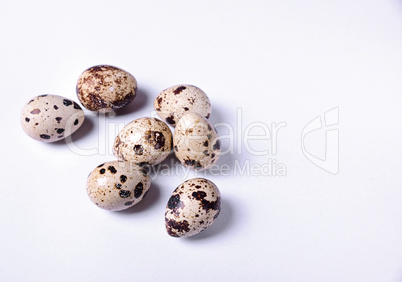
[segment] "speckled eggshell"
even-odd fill
[[[182,84],[180,85],[173,86],[162,91],[156,98],[154,102],[154,107],[158,115],[170,125],[175,126],[182,116],[187,113],[196,113],[208,119],[212,110],[210,101],[207,95],[198,87],[191,85]]]
[[[120,160],[133,162],[142,166],[145,165],[154,165],[163,161],[169,154],[172,148],[172,134],[168,126],[162,121],[158,119],[145,117],[134,120],[123,128],[116,137],[113,147],[113,152],[116,158]]]
[[[150,178],[146,171],[137,165],[118,161],[112,161],[100,165],[89,174],[87,181],[87,193],[90,199],[94,204],[103,209],[113,211],[118,211],[126,209],[140,202],[146,195],[150,187]]]
[[[106,65],[98,65],[90,68],[84,71],[79,77],[76,88],[77,96],[84,107],[92,111],[107,112],[114,111],[127,105],[135,99],[137,88],[137,81],[131,74],[117,67]]]
[[[67,137],[73,133],[82,125],[85,118],[84,113],[81,108],[76,102],[58,95],[40,95],[30,100],[23,108],[21,114],[21,124],[24,131],[32,138],[39,141],[48,142],[53,142],[61,140]]]
[[[197,114],[190,113],[183,116],[179,121],[175,129],[173,139],[173,144],[175,155],[184,166],[201,171],[212,167],[217,161],[220,155],[221,147],[219,136],[213,126],[203,117]]]
[[[221,205],[221,197],[220,192],[214,183],[204,178],[195,178],[186,181],[177,187],[172,194],[167,204],[165,215],[165,226],[168,234],[173,237],[189,237],[197,234],[209,227],[216,219],[220,213]]]

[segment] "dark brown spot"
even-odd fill
[[[29,113],[36,115],[34,114],[38,114],[42,111],[41,110],[37,108],[33,110]]]
[[[205,116],[206,118],[207,120],[210,116],[210,113],[209,113]]]
[[[166,118],[166,122],[172,125],[175,125],[175,121],[173,115],[171,115]]]
[[[161,104],[163,99],[161,98],[163,97],[160,97],[157,99],[158,107],[161,108]]]
[[[133,149],[136,155],[141,155],[143,154],[143,150],[144,150],[142,145],[135,145]]]
[[[202,168],[202,166],[200,162],[199,161],[191,160],[186,160],[184,161],[187,166],[192,166],[196,169],[198,169]]]
[[[218,199],[215,201],[210,201],[203,199],[201,199],[201,205],[202,209],[206,211],[207,212],[211,209],[220,211],[221,202],[221,198],[219,196]]]
[[[131,193],[130,191],[126,190],[120,190],[119,194],[121,198],[125,198],[130,197]]]
[[[57,117],[55,118],[58,123],[60,123],[60,122],[62,119],[62,117]]]
[[[211,131],[212,129],[210,125],[208,123],[208,130]]]
[[[177,153],[178,149],[177,144],[176,146],[175,144],[174,149]]]
[[[64,98],[63,103],[65,106],[69,106],[73,104],[73,102],[69,100],[65,99]]]
[[[208,150],[204,150],[203,153],[205,156],[209,156]]]
[[[139,182],[136,186],[134,190],[134,196],[135,198],[139,198],[142,194],[143,190],[143,183],[141,182]]]
[[[50,136],[46,134],[42,134],[41,133],[40,138],[45,139],[50,139]]]
[[[213,137],[211,136],[213,135],[209,134],[207,135],[208,139],[211,139]]]
[[[112,174],[115,174],[117,171],[114,166],[109,166],[108,169]]]
[[[103,166],[104,164],[105,163],[101,164],[98,166],[98,168]]]
[[[59,128],[58,130],[57,128],[57,133],[60,134],[64,132],[65,130],[61,128]]]
[[[56,105],[54,105],[54,109],[57,110],[58,108],[58,106]]]
[[[79,121],[78,120],[77,118],[74,122],[74,125],[77,125]]]
[[[190,231],[189,224],[187,220],[180,221],[178,222],[174,220],[165,218],[165,223],[167,232],[170,236],[175,237],[179,237],[179,236],[176,232],[182,233]]]
[[[74,109],[81,110],[81,107],[75,102],[73,102],[74,106]]]
[[[202,191],[196,191],[198,192],[193,192],[192,195],[196,200],[201,200],[207,196],[206,192]],[[201,188],[201,186],[198,187]]]
[[[120,176],[120,180],[122,183],[126,182],[127,178],[127,176],[123,175]]]
[[[25,118],[25,121],[28,122],[31,120],[29,118]]]
[[[184,202],[180,201],[180,195],[178,194],[176,194],[171,196],[168,202],[167,207],[172,210],[175,211],[180,208],[184,208]]]
[[[187,88],[185,86],[181,86],[177,88],[172,92],[176,95],[179,94],[184,90]]]
[[[208,147],[209,143],[208,141],[205,141],[203,145],[206,147]]]
[[[145,133],[145,135],[146,141],[152,145],[155,149],[159,149],[163,147],[165,144],[165,139],[164,134],[158,131],[149,131]]]
[[[213,150],[220,150],[221,149],[220,144],[220,140],[217,140],[215,144],[213,146]]]
[[[117,189],[121,189],[122,185],[120,183],[116,183],[115,186]]]
[[[106,171],[103,167],[100,171],[100,174],[104,174]]]
[[[113,105],[112,108],[114,109],[118,109],[123,107],[127,105],[133,101],[136,95],[136,89],[134,88],[130,93],[126,94],[119,100],[113,101]]]
[[[213,152],[211,155],[211,158],[214,158],[215,156],[215,154]]]
[[[188,107],[184,107],[184,110],[187,111],[190,109]]]
[[[129,201],[124,204],[125,206],[129,206],[133,204],[135,202],[133,201]]]

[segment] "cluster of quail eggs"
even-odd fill
[[[191,85],[176,85],[161,91],[154,101],[154,107],[160,119],[144,117],[136,119],[126,125],[116,136],[113,146],[113,153],[117,160],[104,163],[95,168],[89,175],[87,181],[87,193],[91,201],[100,208],[112,211],[124,210],[140,202],[146,195],[151,185],[150,177],[145,167],[160,164],[173,151],[180,163],[186,167],[199,171],[211,168],[217,161],[220,155],[221,146],[218,134],[208,120],[211,113],[211,103],[206,94],[198,87]],[[214,183],[204,178],[195,178],[186,181],[178,186],[173,192],[167,203],[165,214],[165,224],[168,235],[175,237],[187,237],[195,235],[209,227],[219,215],[221,203],[220,192]],[[83,110],[76,102],[58,95],[40,95],[30,100],[23,108],[21,115],[21,124],[27,135],[36,140],[47,142],[59,141],[73,134],[83,123],[85,118]],[[137,81],[130,73],[114,66],[101,65],[89,68],[80,75],[76,88],[78,98],[82,105],[89,110],[103,113],[117,110],[131,103],[137,95]],[[175,128],[173,136],[168,124]]]

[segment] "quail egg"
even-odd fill
[[[111,161],[100,165],[89,174],[87,181],[87,194],[92,202],[99,207],[106,210],[117,211],[123,210],[135,205],[145,197],[150,187],[150,178],[145,170],[137,165],[119,161]]]
[[[187,113],[196,113],[208,119],[212,110],[210,101],[207,95],[199,88],[192,85],[183,84],[170,87],[162,91],[156,98],[154,102],[154,107],[158,115],[170,125],[175,126],[176,124],[183,115]]]
[[[145,118],[140,118],[133,121],[124,127],[119,133],[115,139],[113,148],[113,152],[116,158],[120,160],[133,162],[142,165],[154,165],[163,161],[169,154],[172,148],[172,135],[168,126],[160,120],[155,118]]]
[[[131,74],[117,67],[106,65],[98,65],[90,68],[84,71],[79,77],[76,88],[77,96],[84,107],[92,111],[107,112],[114,111],[127,105],[135,99],[137,88],[137,81]]]
[[[24,106],[21,113],[21,124],[23,129],[27,135],[36,140],[46,142],[53,142],[61,140],[67,137],[73,133],[82,125],[85,118],[84,113],[79,105],[75,102],[62,96],[46,94],[48,95],[40,95],[33,98],[26,104]]]
[[[201,171],[212,167],[219,158],[221,150],[221,145],[219,137],[213,126],[203,117],[194,113],[190,113],[183,116],[179,121],[175,129],[173,139],[173,147],[176,156],[183,165],[187,167]]]
[[[172,194],[166,206],[165,219],[165,226],[168,234],[173,237],[187,237],[195,235],[209,227],[216,219],[220,213],[221,205],[221,197],[220,192],[215,184],[209,180],[202,178],[195,178],[186,181],[177,187]]]

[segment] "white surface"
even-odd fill
[[[63,1],[3,1],[0,5],[0,54],[2,141],[0,208],[0,281],[183,281],[189,279],[196,281],[402,281],[402,206],[401,173],[402,115],[400,110],[402,85],[402,1],[310,1],[289,1]],[[234,154],[224,156],[219,163],[230,165],[230,176],[214,175],[206,176],[218,185],[223,197],[222,213],[214,225],[199,236],[187,239],[169,238],[164,229],[164,209],[170,194],[181,181],[191,177],[178,172],[156,178],[147,199],[127,212],[111,213],[96,208],[86,196],[85,185],[87,174],[100,163],[113,159],[110,146],[118,127],[138,117],[150,115],[154,97],[163,89],[178,83],[190,83],[201,87],[210,97],[213,106],[212,123],[226,122],[235,128]],[[76,100],[75,83],[80,73],[87,67],[102,63],[118,66],[132,73],[138,80],[140,92],[133,105],[115,117],[103,121],[87,112],[89,121],[73,138],[74,144],[82,149],[94,149],[91,155],[78,155],[65,144],[43,144],[26,137],[19,124],[20,109],[32,97],[43,93],[59,94]],[[339,106],[339,173],[334,175],[319,168],[307,159],[301,149],[301,132],[310,121]],[[272,140],[252,140],[249,144],[253,150],[269,150],[269,155],[255,156],[248,153],[240,136],[253,121],[267,124],[287,122],[278,132],[276,154],[272,154]],[[235,162],[264,165],[270,159],[286,166],[286,176],[270,176],[236,175]],[[325,152],[325,132],[322,128],[305,137],[305,148],[312,156],[323,156]],[[262,127],[251,129],[251,134],[264,134]],[[329,112],[327,124],[334,120],[334,112]],[[240,130],[237,113],[239,107],[242,113]],[[327,153],[336,155],[337,148],[331,147]]]

